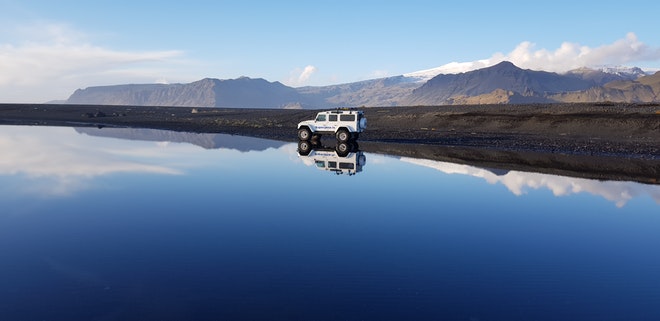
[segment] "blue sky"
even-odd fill
[[[0,0],[0,102],[43,102],[56,99],[66,99],[74,90],[90,86],[129,83],[185,83],[208,77],[226,79],[244,76],[282,82],[293,87],[337,84],[401,74],[439,67],[446,72],[462,72],[508,60],[523,68],[561,72],[580,66],[618,65],[637,66],[654,70],[660,68],[660,33],[657,24],[660,1],[601,1],[597,2],[559,1],[537,3],[530,1],[393,1],[249,1],[55,1]]]

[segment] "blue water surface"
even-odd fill
[[[312,156],[299,156],[294,143],[249,139],[237,145],[238,136],[183,134],[178,140],[169,135],[73,128],[2,126],[0,130],[0,254],[0,320],[660,320],[660,251],[660,187],[630,182],[609,182],[512,171],[504,173],[464,165],[369,154],[361,171],[349,176],[317,168]]]

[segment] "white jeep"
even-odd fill
[[[319,112],[314,120],[309,120],[303,121],[298,124],[298,138],[303,141],[319,137],[323,134],[334,134],[336,138],[339,142],[345,142],[357,139],[360,133],[366,129],[366,118],[363,113],[363,111],[357,110],[338,109],[335,110]]]
[[[359,149],[356,145],[350,142],[346,143],[340,143],[334,148],[319,145],[319,144],[307,141],[299,141],[298,154],[304,164],[315,167],[318,169],[333,172],[338,175],[342,174],[346,174],[350,176],[354,175],[362,170],[366,163],[366,156]],[[345,145],[344,148],[340,146]]]

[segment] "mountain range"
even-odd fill
[[[185,84],[134,84],[90,87],[77,90],[64,102],[70,104],[91,104],[207,107],[248,108],[315,108],[438,105],[600,102],[651,103],[660,101],[660,72],[650,75],[638,68],[579,68],[562,74],[520,68],[509,62],[505,61],[490,67],[457,74],[431,74],[421,72],[344,84],[324,86],[290,87],[278,82],[270,82],[264,79],[243,77],[225,80],[209,78]]]

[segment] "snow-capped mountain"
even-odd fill
[[[660,74],[646,75],[642,69],[635,67],[619,67],[580,68],[561,74],[520,68],[509,62],[503,62],[490,66],[491,61],[478,61],[469,63],[451,63],[438,67],[397,76],[329,86],[292,88],[277,82],[246,78],[220,80],[208,78],[188,84],[159,84],[102,86],[76,90],[68,100],[68,104],[96,104],[174,106],[208,106],[242,108],[316,108],[430,105],[509,104],[577,102],[660,102]]]
[[[454,74],[463,73],[480,69],[490,67],[499,63],[488,60],[478,60],[480,61],[458,63],[460,62],[453,62],[434,68],[407,73],[402,75],[407,80],[411,82],[416,82],[423,83],[440,74]],[[607,74],[613,75],[612,79],[617,79],[634,80],[642,76],[649,75],[654,73],[658,70],[643,70],[639,67],[621,66],[597,66],[593,67],[585,67],[565,72],[567,73],[586,72],[601,72]]]
[[[626,78],[633,80],[645,75],[652,74],[647,72],[646,72],[640,68],[636,67],[620,66],[601,66],[593,68],[593,69],[607,73],[616,75],[621,77]]]
[[[441,66],[429,69],[403,74],[402,76],[415,82],[423,83],[441,74],[456,74],[475,70],[495,65],[487,60],[481,60],[473,62],[466,62],[462,63],[456,62],[449,63]]]

